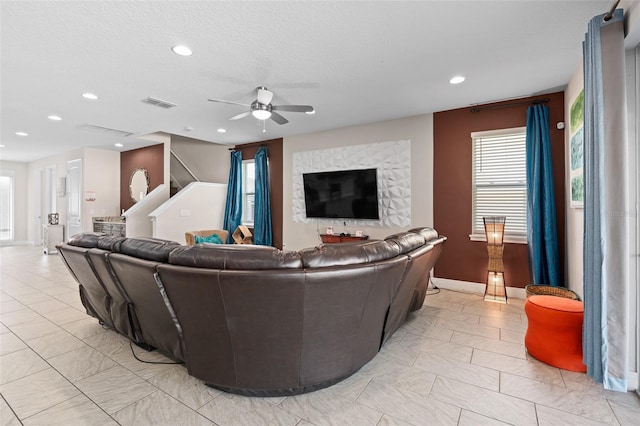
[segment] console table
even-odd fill
[[[365,235],[361,236],[357,236],[349,234],[345,235],[335,234],[320,234],[323,243],[340,243],[358,241],[368,240],[369,236]]]

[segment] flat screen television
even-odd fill
[[[360,169],[358,170],[344,170],[327,172],[309,173],[303,174],[303,178],[306,213],[307,218],[373,219],[379,219],[377,188],[377,169]]]

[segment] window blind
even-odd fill
[[[255,160],[251,159],[252,160],[244,160],[242,164],[243,170],[243,184],[242,188],[243,194],[243,203],[242,224],[252,226],[254,223],[255,197]]]
[[[516,236],[526,236],[526,205],[527,201],[526,184],[526,127],[486,132],[472,132],[473,156],[473,194],[472,235],[484,235],[483,217],[490,216],[506,216],[505,235]]]

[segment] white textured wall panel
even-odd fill
[[[302,174],[306,173],[356,169],[377,168],[379,210],[380,220],[348,220],[349,225],[360,226],[375,226],[402,227],[411,225],[411,140],[406,140],[349,146],[327,149],[299,152],[293,153],[293,166],[292,175],[293,189],[292,193],[293,213],[293,221],[303,223],[316,223],[318,219],[306,219],[303,182]],[[333,223],[342,219],[325,219],[326,223]]]

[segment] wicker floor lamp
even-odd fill
[[[501,216],[499,217],[483,217],[487,243],[488,257],[489,255],[487,285],[485,291],[484,300],[489,301],[503,303],[507,303],[507,296],[504,278],[503,253],[504,247],[503,240],[506,217]]]

